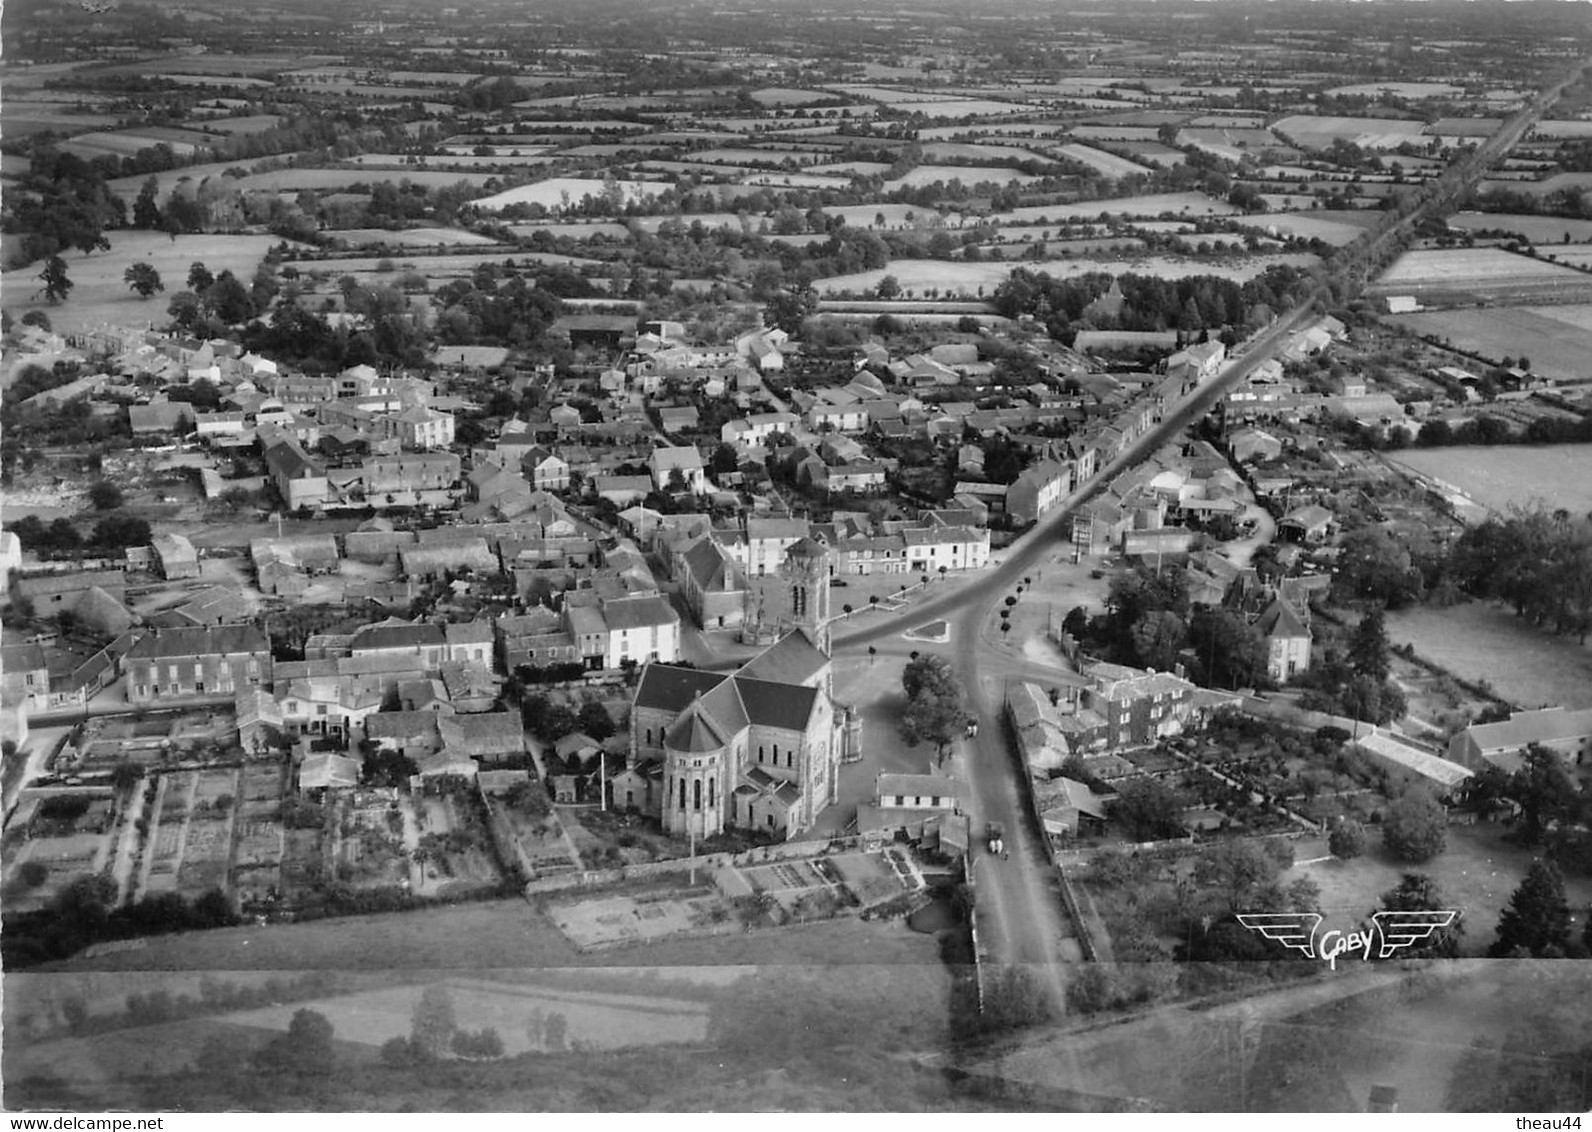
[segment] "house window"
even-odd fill
[[[774,817],[771,812],[767,817],[767,826],[771,828],[775,825]]]
[[[765,748],[760,745],[758,751],[758,762],[760,766],[764,763],[765,755]]]
[[[774,764],[777,765],[778,759],[778,746],[776,742],[773,746],[773,752]]]
[[[147,694],[147,686],[143,684],[139,684],[137,687],[137,693],[140,698],[144,698]]]
[[[205,691],[205,684],[201,681],[195,681],[195,692],[202,695]]]
[[[645,730],[645,741],[648,746],[652,745],[652,730],[650,727]]]
[[[787,768],[793,767],[794,751],[792,750],[787,752]]]

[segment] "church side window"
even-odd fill
[[[693,809],[698,810],[702,809],[702,785],[700,780],[693,781]]]
[[[807,593],[804,587],[799,585],[792,588],[792,607],[794,615],[799,617],[807,615]]]
[[[711,810],[716,804],[716,779],[710,779],[708,785],[708,805]]]

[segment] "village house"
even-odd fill
[[[1559,706],[1539,710],[1514,712],[1505,721],[1470,725],[1449,741],[1448,760],[1477,772],[1491,763],[1510,773],[1523,765],[1522,753],[1529,744],[1537,744],[1557,753],[1567,766],[1579,767],[1585,765],[1592,750],[1592,709],[1572,710]]]
[[[272,673],[272,656],[269,641],[263,632],[253,625],[229,625],[225,626],[181,629],[154,629],[140,635],[124,657],[128,702],[139,705],[200,698],[232,697],[238,689],[270,685]]]

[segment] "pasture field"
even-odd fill
[[[991,293],[1011,273],[1011,263],[973,263],[930,260],[898,260],[881,269],[817,280],[814,285],[819,294],[837,294],[872,290],[885,275],[894,275],[907,297],[915,297],[935,288],[943,294],[975,295]],[[1168,279],[1207,275],[1241,281],[1256,277],[1273,265],[1311,266],[1319,261],[1312,255],[1273,255],[1211,260],[1150,256],[1137,260],[1051,260],[1023,265],[1059,278],[1093,272],[1150,275]]]
[[[810,165],[822,159],[826,154],[811,150],[787,149],[771,149],[724,147],[690,152],[690,161],[710,164],[781,165],[788,159],[799,165]]]
[[[1569,219],[1552,216],[1469,212],[1462,212],[1446,217],[1448,226],[1468,231],[1501,230],[1516,234],[1534,244],[1549,245],[1592,242],[1592,220]],[[1555,249],[1544,247],[1543,251],[1550,254]]]
[[[509,230],[516,236],[531,237],[540,231],[554,237],[581,240],[604,238],[626,240],[631,239],[631,232],[625,225],[612,222],[596,222],[592,223],[529,223],[509,225]]]
[[[605,189],[604,181],[597,179],[568,177],[551,179],[533,184],[521,186],[483,198],[474,203],[483,212],[494,212],[514,204],[539,204],[550,210],[562,210],[566,196],[570,204],[576,204],[587,197],[600,197]],[[637,201],[656,196],[674,187],[672,183],[657,181],[617,181],[616,185],[626,201]]]
[[[282,120],[281,115],[267,114],[205,120],[204,125],[205,130],[230,135],[259,133],[276,127]]]
[[[767,87],[749,93],[752,100],[763,106],[775,107],[806,106],[834,100],[834,95],[824,91],[777,87]]]
[[[211,139],[202,134],[190,133],[183,137],[152,137],[148,132],[93,131],[76,136],[60,145],[61,150],[88,159],[104,155],[123,157],[131,156],[141,150],[162,143],[170,146],[173,152],[179,156],[188,156],[210,143]]]
[[[1539,499],[1549,509],[1565,508],[1575,515],[1592,513],[1592,445],[1565,444],[1540,446],[1468,447],[1400,451],[1393,459],[1461,489],[1477,502],[1503,514],[1511,505],[1526,506]]]
[[[387,181],[397,184],[404,182],[429,187],[451,186],[463,182],[479,187],[493,178],[490,174],[461,171],[429,169],[417,166],[398,169],[375,170],[359,168],[317,169],[281,169],[264,173],[251,174],[235,182],[240,191],[297,191],[305,189],[348,189],[356,185],[372,185]]]
[[[1021,173],[1009,168],[994,166],[961,166],[925,164],[918,166],[901,176],[883,183],[882,189],[887,192],[904,187],[920,187],[938,182],[960,181],[963,185],[972,186],[980,183],[1007,184],[1030,184],[1040,179],[1035,176]]]
[[[1424,121],[1414,120],[1303,115],[1294,115],[1274,123],[1272,129],[1278,136],[1306,149],[1329,149],[1339,138],[1365,149],[1394,149],[1406,142],[1423,143]]]
[[[756,186],[760,185],[801,188],[822,188],[845,189],[851,184],[851,178],[827,176],[808,173],[792,173],[771,171],[752,172],[740,178],[739,184],[749,186]]]
[[[445,246],[495,246],[497,242],[488,237],[463,229],[451,228],[421,227],[398,230],[372,228],[329,230],[326,234],[334,240],[353,246],[385,245],[389,246],[422,248]]]
[[[1355,84],[1332,88],[1323,93],[1341,97],[1361,97],[1375,99],[1385,95],[1406,99],[1449,98],[1465,94],[1464,88],[1441,82],[1416,82],[1380,81]]]
[[[1528,357],[1533,372],[1558,380],[1577,380],[1592,374],[1592,304],[1568,304],[1564,306],[1531,307],[1527,306],[1421,312],[1384,316],[1385,320],[1415,333],[1447,340],[1455,349],[1501,362],[1506,357]]]
[[[118,970],[201,971],[346,969],[354,956],[362,970],[440,970],[464,972],[503,967],[639,967],[688,978],[699,970],[757,964],[910,966],[941,969],[935,938],[911,931],[902,921],[868,921],[847,917],[782,929],[702,938],[660,939],[640,948],[579,952],[551,922],[522,898],[510,898],[397,913],[323,919],[300,924],[253,925],[151,937],[143,948],[69,959],[50,968],[63,971]]]
[[[1102,215],[1129,218],[1157,218],[1164,215],[1187,216],[1231,215],[1239,210],[1224,200],[1218,200],[1197,192],[1183,192],[1083,201],[1064,205],[1026,206],[990,216],[990,221],[997,224],[1048,223],[1095,220]]]
[[[132,325],[166,324],[169,296],[183,287],[191,263],[201,260],[215,275],[227,268],[246,284],[269,249],[281,241],[273,235],[182,234],[173,239],[162,233],[120,229],[109,234],[112,250],[85,256],[73,251],[64,256],[74,286],[66,300],[58,306],[48,307],[39,291],[43,284],[37,278],[41,265],[32,265],[1,276],[4,308],[16,316],[35,307],[47,310],[56,333],[82,331],[106,323]],[[154,265],[166,288],[146,301],[128,289],[122,277],[129,266],[140,261]]]
[[[1566,189],[1579,189],[1584,193],[1592,190],[1592,173],[1558,172],[1540,181],[1526,180],[1486,180],[1480,184],[1478,191],[1485,194],[1501,189],[1541,197]]]
[[[1365,232],[1363,226],[1313,215],[1308,212],[1296,213],[1270,213],[1234,218],[1233,223],[1239,227],[1278,236],[1288,236],[1304,239],[1319,239],[1330,246],[1339,247],[1352,242]]]
[[[1104,176],[1116,178],[1150,172],[1148,167],[1088,145],[1071,143],[1056,147],[1053,151],[1056,156],[1083,165]]]
[[[844,175],[852,177],[881,176],[890,170],[890,166],[880,162],[857,161],[825,164],[811,167],[809,172],[821,174]]]
[[[941,161],[1045,161],[1049,160],[1046,156],[1035,151],[1014,146],[993,144],[937,141],[922,145],[921,149],[925,159],[932,162]]]
[[[1371,293],[1430,290],[1504,297],[1515,291],[1539,291],[1565,285],[1587,286],[1592,279],[1573,269],[1492,247],[1463,249],[1431,249],[1406,251],[1372,284]]]
[[[294,264],[304,276],[339,276],[343,274],[368,274],[393,276],[411,270],[417,270],[429,277],[469,275],[480,265],[488,263],[501,264],[511,259],[517,264],[541,264],[573,266],[590,266],[600,261],[554,253],[520,252],[511,250],[498,253],[415,256],[411,259],[402,259],[384,255],[301,261]],[[378,265],[390,259],[393,265],[393,271],[383,272]]]
[[[540,146],[527,147],[538,152],[528,153],[519,147],[505,146],[491,155],[460,154],[446,153],[425,156],[423,165],[413,166],[408,164],[409,157],[398,154],[361,154],[351,158],[353,163],[366,168],[388,170],[406,173],[412,169],[431,170],[476,169],[500,167],[533,167],[551,164],[559,158],[540,153],[547,147]]]
[[[1538,122],[1531,132],[1531,137],[1537,137],[1559,139],[1592,137],[1592,120],[1543,120]]]
[[[1511,609],[1493,603],[1477,601],[1445,609],[1421,605],[1387,615],[1389,638],[1397,644],[1411,644],[1421,656],[1468,680],[1489,682],[1497,694],[1522,708],[1562,705],[1572,709],[1592,708],[1592,647],[1578,645],[1572,637],[1558,636],[1535,628],[1514,617]]]

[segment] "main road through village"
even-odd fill
[[[832,639],[836,652],[864,650],[868,645],[897,638],[902,631],[941,618],[950,624],[949,651],[979,728],[957,757],[973,792],[968,804],[975,840],[973,871],[981,949],[993,963],[1025,966],[1051,995],[1058,1012],[1065,1011],[1065,993],[1077,926],[1069,924],[1040,830],[1023,796],[1024,771],[1007,737],[1002,717],[1005,680],[1034,668],[993,647],[991,617],[999,599],[1050,556],[1069,547],[1064,536],[1073,513],[1124,470],[1137,465],[1207,411],[1218,398],[1282,346],[1289,335],[1304,326],[1329,293],[1325,285],[1243,346],[1215,378],[1190,392],[1123,453],[1011,545],[996,568],[950,593],[872,621]],[[1376,256],[1475,183],[1489,166],[1511,148],[1592,60],[1585,60],[1545,89],[1480,146],[1473,158],[1445,175],[1445,184],[1357,253],[1352,249],[1333,266],[1337,281],[1350,287],[1376,269]],[[1004,824],[1009,857],[1001,860],[984,851],[979,835],[991,820]],[[1071,674],[1057,668],[1052,679],[1065,683]]]
[[[1171,406],[1159,422],[1007,549],[997,568],[951,592],[833,637],[836,653],[860,651],[934,619],[946,619],[950,628],[948,651],[979,727],[975,738],[964,743],[958,757],[972,792],[968,807],[975,839],[973,866],[981,949],[995,964],[1023,966],[1051,994],[1058,1010],[1064,1009],[1067,973],[1076,953],[1077,927],[1069,923],[1040,830],[1023,796],[1023,769],[1007,737],[1002,717],[1006,681],[1015,676],[1033,677],[1035,667],[994,646],[992,616],[999,600],[1058,551],[1071,552],[1066,527],[1073,513],[1122,471],[1136,465],[1206,412],[1217,397],[1274,352],[1288,335],[1308,322],[1313,306],[1304,303],[1260,334],[1215,377]],[[1005,826],[1008,857],[1000,859],[984,851],[981,833],[991,820]],[[1049,675],[1063,683],[1073,675],[1059,668]]]
[[[994,963],[1024,965],[1051,994],[1058,1011],[1065,1011],[1065,990],[1077,925],[1069,924],[1040,829],[1023,797],[1024,772],[1006,735],[1002,717],[1005,681],[1016,674],[1011,657],[987,636],[998,600],[1067,544],[1064,534],[1072,514],[1122,471],[1135,466],[1205,413],[1224,393],[1282,346],[1289,335],[1305,325],[1327,294],[1325,286],[1244,345],[1215,378],[1190,392],[1129,448],[1010,546],[998,566],[966,586],[834,637],[836,651],[863,649],[937,618],[949,622],[949,652],[979,725],[976,738],[965,743],[959,758],[972,792],[968,807],[975,835],[973,874],[982,950]],[[1478,148],[1475,158],[1449,173],[1445,191],[1434,191],[1397,224],[1334,267],[1339,283],[1351,283],[1374,270],[1374,256],[1467,188],[1526,132],[1589,61],[1585,61],[1551,85]],[[1009,857],[1001,860],[983,851],[979,835],[990,820],[1004,824]],[[1070,674],[1057,668],[1053,678],[1064,682]]]

